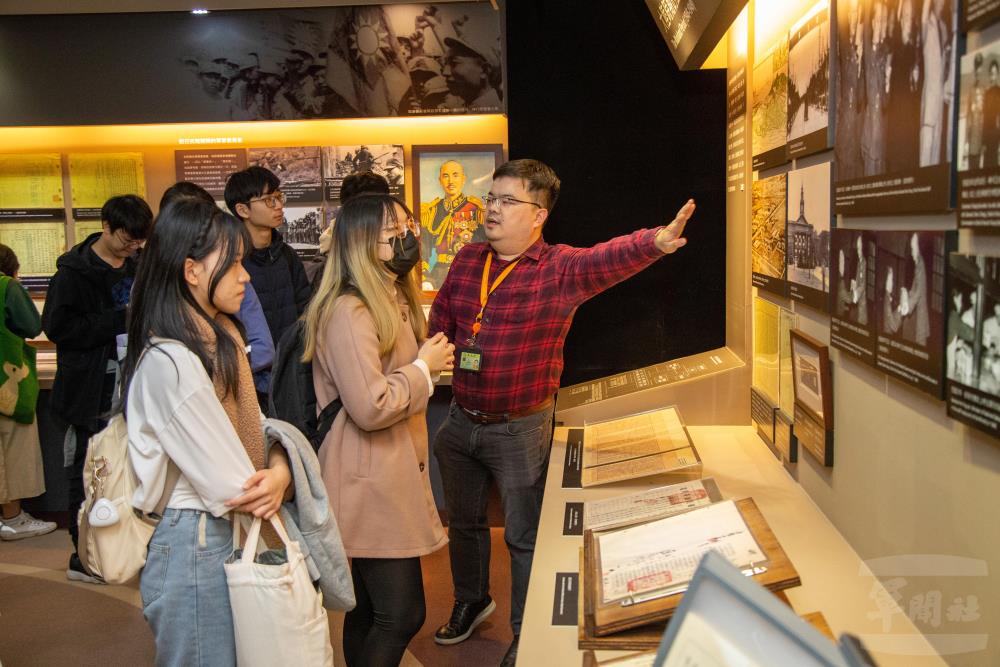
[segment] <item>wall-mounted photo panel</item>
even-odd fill
[[[752,190],[751,259],[753,285],[772,293],[784,296],[787,290],[786,277],[785,243],[786,189],[786,176],[782,174],[753,182]]]
[[[788,75],[787,149],[789,158],[796,158],[829,149],[833,140],[830,120],[831,94],[831,16],[829,0],[821,0],[814,5],[789,30]]]
[[[340,189],[345,178],[353,174],[371,171],[385,178],[389,184],[390,194],[397,197],[404,197],[404,154],[402,145],[395,145],[367,144],[369,145],[327,146],[322,147],[323,163],[323,177],[327,202],[340,202]]]
[[[945,300],[945,279],[948,245],[953,243],[954,233],[939,231],[906,232],[878,231],[876,235],[876,287],[875,294],[877,330],[876,364],[879,369],[938,398],[943,398],[943,343]]]
[[[752,79],[752,167],[755,171],[774,167],[786,163],[788,159],[786,147],[787,131],[788,47],[787,36],[783,36],[755,63]]]
[[[277,228],[284,241],[288,243],[303,260],[314,256],[318,253],[320,236],[326,225],[322,206],[285,206],[284,211],[284,223]]]
[[[958,174],[958,191],[959,225],[967,227],[1000,227],[1000,153],[1000,42],[993,42],[982,48],[971,52],[962,57],[960,67],[960,87],[956,158]]]
[[[986,27],[1000,19],[1000,0],[966,0],[961,3],[962,31],[967,32],[972,29],[981,29]]]
[[[874,309],[875,275],[875,233],[870,231],[834,229],[831,234],[832,291],[831,296],[831,345],[858,358],[871,365],[875,366],[875,332]]]
[[[293,205],[297,203],[318,203],[323,201],[320,148],[316,146],[282,147],[252,148],[247,151],[248,165],[264,167],[274,173],[280,180],[280,190],[285,194],[287,205]]]
[[[949,291],[945,345],[945,368],[947,379],[947,409],[949,416],[995,437],[1000,437],[1000,258],[951,254],[949,258]]]
[[[833,464],[833,431],[834,427],[831,373],[828,347],[800,330],[794,328],[790,333],[795,401],[794,432],[802,446],[824,465],[829,466]]]
[[[503,159],[502,145],[457,145],[413,146],[413,213],[419,216],[421,228],[421,254],[423,266],[422,289],[427,292],[436,292],[443,283],[455,255],[468,243],[486,241],[485,233],[482,229],[485,215],[485,198],[492,184],[492,174]]]
[[[839,56],[839,90],[837,111],[834,204],[836,213],[850,216],[887,215],[948,211],[952,204],[952,180],[951,167],[955,72],[958,40],[956,3],[913,0],[844,0],[838,3],[837,52]]]
[[[827,162],[802,169],[792,170],[787,174],[788,196],[786,251],[788,293],[791,298],[823,312],[829,312],[830,280],[830,240],[832,216],[830,203],[831,165]]]

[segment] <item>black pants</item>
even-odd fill
[[[78,511],[85,498],[83,480],[83,472],[89,439],[107,425],[107,417],[112,405],[112,396],[114,388],[114,373],[107,373],[104,377],[101,389],[100,416],[85,425],[74,425],[76,436],[76,443],[73,464],[65,468],[67,480],[67,485],[69,520],[69,531],[75,551],[77,551],[79,529],[78,528]]]
[[[356,607],[345,615],[343,643],[347,667],[398,667],[408,644],[423,625],[426,613],[420,559],[415,557],[399,559],[352,558],[352,576],[357,603]]]

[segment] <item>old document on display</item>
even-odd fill
[[[603,531],[671,516],[696,508],[706,506],[721,500],[721,495],[713,478],[705,478],[646,490],[636,493],[599,500],[584,502],[584,528],[596,531]]]
[[[700,462],[675,406],[620,418],[587,424],[584,428],[583,479],[581,483],[584,487],[659,474],[700,464]]]
[[[604,604],[620,601],[626,606],[657,597],[681,592],[687,588],[703,555],[714,549],[738,568],[752,568],[763,563],[766,558],[735,503],[731,499],[687,513],[603,534],[597,536],[601,585],[600,601]]]

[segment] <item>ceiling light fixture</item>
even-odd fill
[[[191,13],[197,15],[205,15],[210,13],[210,10],[202,8],[196,8],[191,10]]]

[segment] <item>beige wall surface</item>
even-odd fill
[[[893,599],[872,592],[868,619],[881,619],[885,635],[867,635],[864,639],[881,653],[904,655],[921,652],[921,643],[889,636],[892,627],[907,616],[950,665],[974,667],[1000,665],[1000,442],[947,417],[944,403],[910,388],[836,350],[831,350],[835,423],[834,466],[826,469],[806,453],[786,469],[877,575]],[[734,348],[746,342],[750,321],[749,282],[749,208],[745,198],[729,196],[728,205],[728,312],[727,344]],[[955,214],[949,215],[838,219],[838,227],[873,229],[954,229]],[[799,314],[800,329],[829,344],[829,316],[778,297],[763,296]],[[958,250],[1000,256],[1000,237],[962,231]],[[797,161],[801,167],[833,159],[832,152]],[[985,37],[993,40],[1000,35],[970,35],[969,50]],[[783,173],[793,164],[760,174],[765,177]]]

